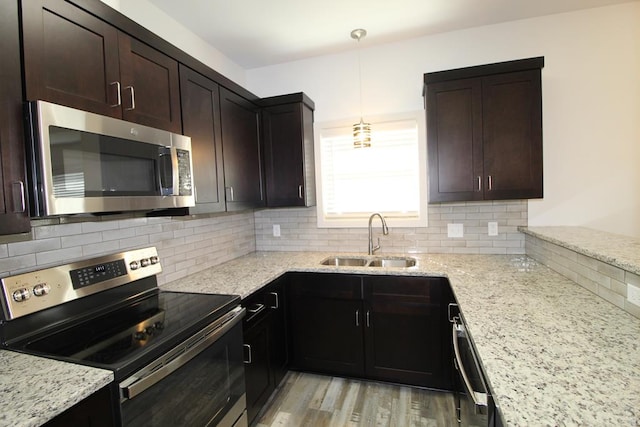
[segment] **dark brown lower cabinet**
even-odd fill
[[[285,303],[286,296],[284,292],[286,280],[286,276],[280,278],[243,300],[242,304],[247,310],[243,325],[244,334],[245,379],[246,387],[247,413],[250,425],[255,420],[272,393],[282,380],[288,369],[289,359]]]
[[[451,389],[451,350],[447,305],[451,301],[449,287],[444,278],[435,278],[396,276],[367,276],[363,280],[365,307],[365,325],[364,329],[366,362],[366,376],[372,379],[397,382],[441,389]]]
[[[43,425],[46,427],[65,427],[69,426],[80,427],[111,427],[116,425],[113,414],[112,395],[108,385],[106,386]]]
[[[290,277],[289,302],[291,319],[292,368],[338,375],[350,376],[451,390],[451,359],[452,355],[446,306],[454,300],[449,285],[444,278],[396,276],[362,276],[335,274],[292,273]]]

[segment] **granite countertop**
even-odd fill
[[[0,426],[23,427],[40,426],[113,381],[113,373],[110,371],[43,358],[6,350],[0,350]]]
[[[628,236],[615,234],[583,227],[565,226],[549,226],[547,227],[519,227],[519,231],[566,248],[639,275],[640,275],[640,239]]]
[[[165,285],[161,289],[194,292],[238,294],[245,297],[287,271],[336,272],[367,274],[430,275],[448,277],[461,308],[505,421],[511,426],[556,425],[638,426],[640,420],[640,321],[627,313],[524,255],[412,255],[420,261],[415,269],[321,266],[320,261],[330,254],[313,252],[257,252]]]

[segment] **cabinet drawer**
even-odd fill
[[[358,300],[362,299],[362,281],[361,276],[354,276],[341,274],[325,273],[291,273],[290,280],[290,292],[292,296],[297,296],[320,297],[337,299]]]
[[[442,293],[443,278],[412,277],[406,276],[369,276],[365,278],[365,294],[368,296],[381,296],[408,297],[407,300],[413,299],[423,302],[438,302]]]

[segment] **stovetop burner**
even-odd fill
[[[170,348],[181,342],[239,304],[240,297],[232,295],[202,294],[161,291],[158,287],[155,274],[161,270],[155,249],[146,249],[143,255],[111,256],[55,268],[53,273],[46,270],[3,279],[4,311],[16,317],[5,320],[2,325],[3,346],[28,353],[113,370],[117,380],[129,374]],[[89,285],[74,283],[78,271],[104,271],[103,265],[117,264],[121,266],[115,274],[96,276]],[[133,263],[142,256],[155,260],[144,276]],[[73,298],[54,303],[49,307],[41,308],[46,302],[62,300],[58,295],[68,295],[73,292],[78,294]],[[38,295],[33,289],[46,286],[48,294]],[[6,297],[16,293],[17,297],[7,304]],[[133,266],[136,271],[131,275],[129,269]],[[135,260],[121,263],[119,259]],[[25,293],[31,296],[22,300]]]

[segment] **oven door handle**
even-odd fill
[[[203,330],[137,372],[119,384],[121,401],[132,399],[157,383],[187,363],[214,343],[228,331],[242,320],[245,315],[245,308],[237,307],[211,324]]]
[[[460,351],[458,341],[459,338],[467,339],[466,332],[464,325],[459,323],[459,317],[453,317],[452,333],[453,345],[454,349],[456,366],[461,374],[465,388],[472,399],[473,400],[476,413],[486,413],[486,408],[488,407],[487,398],[487,394],[473,390],[473,389],[460,355]]]

